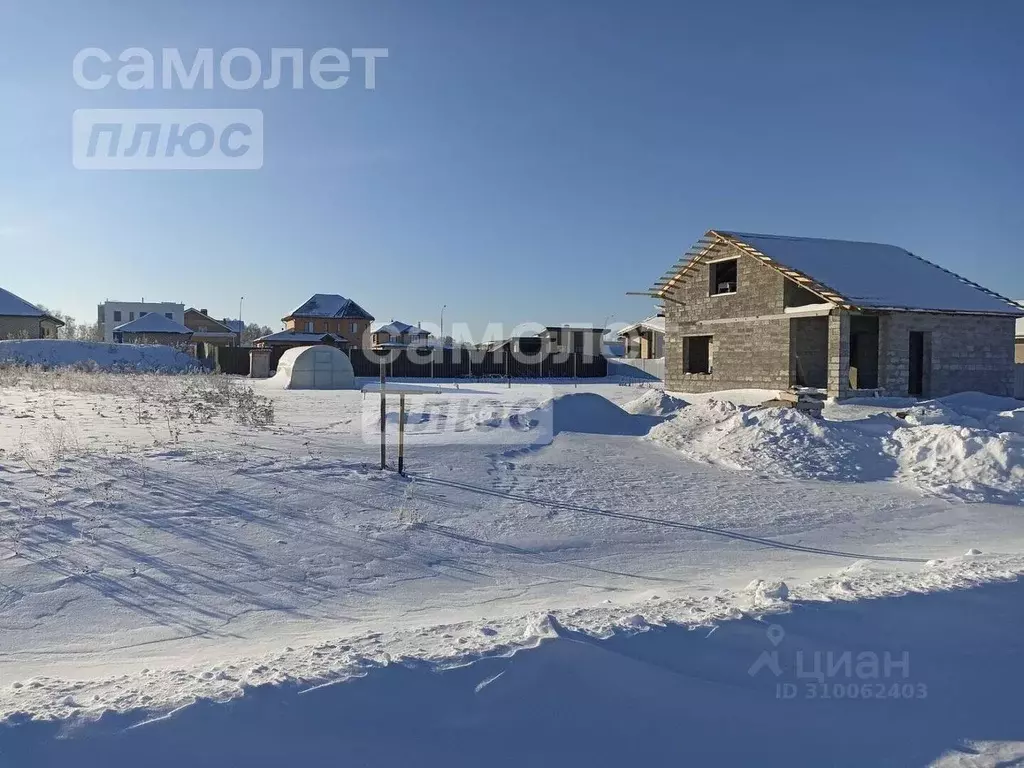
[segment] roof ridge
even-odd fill
[[[871,245],[895,248],[910,253],[910,251],[901,246],[883,242],[864,240],[854,240],[842,238],[830,238],[806,236],[787,235],[747,232],[743,232],[735,230],[725,230],[717,229],[712,231],[727,235],[738,237],[744,236],[778,240],[792,240],[837,243],[844,243],[862,245]]]

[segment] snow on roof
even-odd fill
[[[193,333],[192,330],[158,312],[150,312],[134,320],[117,326],[113,330],[118,333],[161,333],[180,334],[184,335]]]
[[[227,327],[234,333],[243,333],[245,324],[244,321],[224,318],[220,322]]]
[[[382,323],[373,327],[372,332],[386,332],[398,335],[410,333],[415,334],[427,334],[427,332],[418,327],[399,321],[392,321],[389,323]]]
[[[47,313],[16,295],[10,292],[0,288],[0,315],[5,316],[38,317],[42,317],[47,316]]]
[[[373,320],[373,317],[352,300],[336,294],[315,294],[286,317],[334,317],[341,318],[348,317]]]
[[[1024,312],[1009,304],[1007,300],[899,247],[873,243],[735,232],[719,230],[720,234],[747,244],[780,265],[800,272],[839,294],[857,307],[1015,314]]]
[[[620,337],[628,333],[641,328],[654,331],[660,333],[665,333],[665,318],[662,316],[652,316],[621,329],[618,335]]]
[[[336,342],[348,343],[348,340],[334,333],[296,332],[286,330],[270,334],[258,338],[254,341],[271,342],[283,341],[290,342],[317,342],[321,341],[325,338],[330,338]]]

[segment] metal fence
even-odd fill
[[[219,372],[227,374],[250,375],[250,347],[215,347],[216,368]]]
[[[379,376],[382,361],[387,376],[406,378],[476,378],[499,377],[526,378],[595,378],[608,376],[608,364],[604,357],[577,353],[571,354],[555,353],[536,360],[518,359],[504,350],[436,349],[429,353],[412,349],[396,349],[384,354],[360,349],[351,349],[349,355],[356,376]]]
[[[610,358],[608,362],[608,375],[634,379],[664,380],[665,364],[664,358],[645,359],[625,358]]]

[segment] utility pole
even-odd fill
[[[242,320],[242,303],[245,297],[240,295],[239,304],[238,321],[239,325],[238,338],[238,343],[240,347],[242,344],[242,339],[244,331],[244,324]]]

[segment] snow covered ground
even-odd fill
[[[410,728],[437,726],[435,765],[462,733],[470,746],[514,737],[513,723],[539,728],[528,702],[548,699],[587,714],[619,688],[644,713],[666,696],[687,725],[672,737],[704,737],[719,704],[764,738],[769,756],[805,717],[812,731],[823,717],[808,702],[771,701],[759,726],[757,696],[774,696],[774,686],[746,674],[765,646],[755,615],[766,615],[816,649],[900,650],[912,646],[932,661],[945,652],[992,665],[1007,660],[986,623],[1012,619],[1024,628],[1017,585],[991,586],[1024,572],[1020,408],[972,396],[919,405],[882,401],[829,407],[820,424],[790,411],[744,410],[767,392],[669,398],[659,391],[599,383],[515,384],[445,383],[437,393],[409,393],[407,478],[378,468],[377,394],[280,390],[267,383],[206,376],[19,371],[0,372],[0,715],[16,725],[0,731],[0,754],[19,757],[12,765],[87,764],[146,740],[194,743],[192,728],[230,740],[277,717],[283,737],[299,739],[316,765],[315,749],[336,744],[334,723],[357,711],[397,719],[403,706],[436,709]],[[913,743],[890,764],[926,764],[955,749],[1008,757],[1024,733],[957,722],[948,692],[937,711],[908,701],[913,726],[928,713],[950,720],[943,737]],[[373,730],[363,727],[347,755],[373,765],[403,764],[397,742],[378,763],[368,758]],[[208,764],[227,743],[206,744],[206,762],[170,749],[150,757],[155,764]],[[977,612],[983,640],[973,645],[954,604]],[[911,618],[956,624],[948,642],[929,636]],[[480,759],[503,766],[531,752],[521,743]],[[258,737],[245,764],[282,764]],[[65,730],[38,720],[88,722],[69,741],[51,741]],[[123,729],[199,699],[208,702],[127,732]],[[955,689],[961,678],[935,663],[928,674]],[[906,644],[886,622],[907,609]],[[692,666],[697,639],[725,638],[697,653],[710,667]],[[718,744],[738,765],[751,744]],[[870,725],[902,703],[863,710]],[[861,621],[848,647],[826,643]],[[459,669],[424,677],[420,664]],[[663,722],[655,717],[635,734],[651,736]],[[389,463],[394,464],[395,420],[391,415]],[[629,709],[621,701],[596,723]],[[561,678],[593,683],[563,690]],[[587,763],[610,764],[611,748]],[[305,712],[310,700],[323,702],[316,717]],[[837,717],[861,717],[844,702]],[[464,709],[490,695],[496,703]]]

